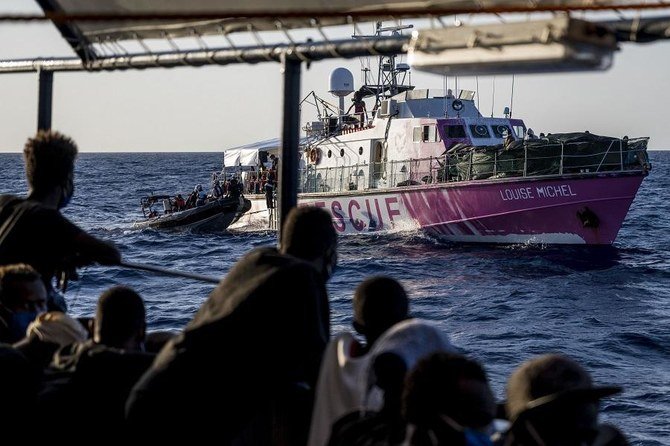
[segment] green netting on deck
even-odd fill
[[[542,139],[523,140],[514,141],[506,147],[502,145],[486,146],[471,146],[464,144],[459,144],[450,149],[446,157],[449,181],[471,180],[520,176],[532,176],[613,171],[637,169],[649,165],[646,149],[648,138],[622,139],[600,136],[588,133],[551,134]]]

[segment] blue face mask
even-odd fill
[[[467,446],[492,446],[493,444],[490,436],[485,433],[469,428],[465,428],[463,432],[465,437]]]
[[[18,311],[13,314],[9,323],[9,329],[11,340],[10,342],[15,342],[22,339],[26,336],[26,331],[29,325],[32,321],[36,319],[38,313],[33,311]]]

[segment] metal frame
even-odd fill
[[[388,55],[407,53],[409,38],[402,36],[329,41],[316,21],[315,27],[320,31],[324,41],[295,43],[289,39],[289,43],[243,47],[234,47],[214,49],[201,48],[193,51],[183,51],[178,48],[165,52],[152,52],[146,47],[147,53],[121,54],[102,56],[96,53],[92,45],[74,23],[78,20],[99,20],[122,19],[122,16],[64,14],[52,0],[37,0],[45,12],[45,16],[22,16],[0,15],[0,21],[52,20],[62,35],[72,47],[78,57],[12,60],[0,61],[0,73],[14,73],[39,72],[38,130],[51,128],[53,80],[53,71],[96,71],[188,66],[220,65],[274,61],[283,63],[284,89],[280,185],[278,200],[278,240],[281,241],[282,222],[290,209],[297,204],[298,168],[300,72],[301,64],[322,59]],[[617,41],[637,41],[638,37],[645,42],[670,38],[670,17],[649,19],[637,19],[607,24],[616,27]],[[424,10],[410,15],[431,17],[468,12],[462,10]],[[380,12],[353,16],[340,13],[331,16],[345,17],[354,24],[356,18],[379,18]],[[595,7],[554,8],[558,11],[612,9]],[[149,18],[154,19],[177,18],[158,14],[151,14],[146,17],[131,15],[131,19]],[[525,13],[551,10],[535,5],[521,8]],[[624,9],[651,9],[647,3]],[[654,9],[670,7],[670,3],[651,5]],[[193,19],[203,15],[194,16],[186,14],[187,18]],[[222,18],[223,14],[217,14],[217,18]],[[502,12],[523,12],[507,10]],[[481,10],[476,12],[493,12]]]

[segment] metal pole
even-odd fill
[[[52,121],[52,108],[53,86],[53,72],[49,71],[39,70],[38,111],[37,130],[50,130]]]
[[[278,242],[281,246],[283,222],[291,208],[297,206],[297,183],[300,122],[299,106],[300,98],[300,91],[301,61],[284,56],[283,64],[284,84],[283,112],[282,144],[280,157],[279,190],[278,210],[279,210],[277,225],[278,231]]]
[[[129,262],[121,261],[118,266],[132,269],[141,270],[174,277],[181,277],[203,282],[218,284],[220,279],[213,277],[165,268],[154,265]]]

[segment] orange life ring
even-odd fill
[[[321,155],[320,149],[316,148],[312,148],[309,154],[311,163],[316,164],[320,161],[320,153]]]

